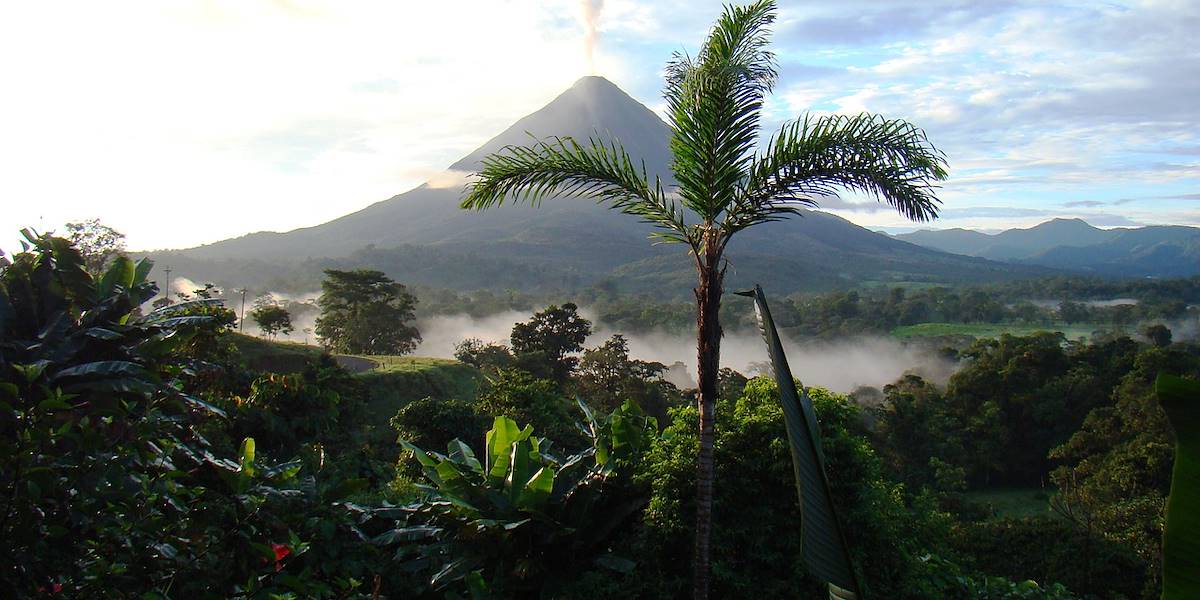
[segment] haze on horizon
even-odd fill
[[[187,247],[262,230],[282,231],[323,223],[428,181],[519,118],[543,106],[584,74],[600,73],[661,114],[660,69],[674,50],[690,50],[720,2],[576,0],[505,3],[471,1],[453,7],[298,0],[266,2],[199,1],[165,4],[148,1],[123,3],[10,3],[0,9],[0,38],[8,91],[0,116],[0,199],[0,249],[12,251],[19,227],[55,229],[67,221],[96,217],[127,234],[130,248]],[[1200,51],[1190,39],[1200,28],[1200,2],[1158,0],[1090,5],[942,0],[931,2],[784,2],[775,38],[782,72],[764,132],[805,111],[855,113],[863,110],[908,119],[925,128],[950,159],[951,175],[941,194],[946,207],[936,227],[1009,228],[1061,217],[1080,217],[1097,226],[1200,223]],[[828,205],[839,215],[872,229],[908,227],[891,211],[851,198]]]

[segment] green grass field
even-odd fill
[[[934,322],[898,327],[891,331],[891,337],[903,339],[926,337],[959,336],[964,335],[979,338],[998,337],[1002,334],[1027,335],[1043,331],[1056,331],[1064,333],[1068,339],[1087,338],[1097,329],[1097,325],[1086,323],[1068,325],[1064,324],[1044,325],[1027,325],[980,323],[956,323]]]
[[[434,368],[464,366],[456,360],[450,359],[410,356],[385,356],[355,355],[356,357],[372,361],[378,365],[371,371],[386,373],[398,372],[407,373],[419,372]]]
[[[303,369],[307,360],[319,358],[323,351],[319,346],[306,345],[298,342],[274,341],[235,332],[231,334],[232,341],[250,369],[280,373],[293,373]]]
[[[394,436],[387,423],[396,412],[411,401],[427,397],[450,399],[475,400],[484,377],[477,369],[454,360],[428,357],[347,355],[335,357],[362,383],[367,395],[365,411],[373,433],[382,439]],[[308,361],[318,358],[323,352],[322,348],[298,343],[274,341],[233,333],[232,340],[249,367],[256,370],[280,373],[299,373]]]
[[[1019,518],[1041,516],[1052,516],[1056,514],[1050,509],[1049,498],[1053,491],[1039,488],[1019,488],[1015,489],[999,489],[970,492],[965,494],[967,501],[986,507],[994,518]]]

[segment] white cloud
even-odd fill
[[[19,226],[42,223],[44,227],[94,214],[127,234],[132,247],[185,246],[262,228],[285,229],[323,222],[422,183],[410,173],[440,170],[521,116],[541,106],[588,70],[573,18],[571,2],[499,3],[480,0],[450,5],[427,3],[305,2],[77,3],[69,7],[40,3],[8,4],[0,13],[0,52],[7,56],[5,109],[0,115],[0,164],[6,174],[0,185],[6,208],[0,222],[6,241]]]
[[[134,248],[192,245],[263,229],[284,230],[327,221],[420,184],[522,116],[540,107],[588,71],[576,0],[434,3],[315,0],[195,0],[172,3],[133,0],[126,2],[5,3],[0,9],[0,51],[5,57],[3,106],[0,110],[0,247],[11,248],[19,227],[52,228],[70,220],[97,217],[126,234]],[[1074,198],[1105,186],[1153,196],[1155,187],[1200,183],[1200,154],[1178,151],[1200,147],[1200,48],[1192,41],[1200,26],[1200,3],[1185,0],[1068,4],[942,0],[910,4],[850,0],[782,6],[776,45],[783,67],[778,93],[767,106],[766,132],[802,111],[876,112],[914,120],[949,157],[952,177],[942,192],[949,203],[986,195],[988,204],[1064,194]],[[661,66],[674,50],[695,50],[722,4],[718,2],[606,0],[598,23],[597,70],[657,109]],[[882,212],[855,214],[861,224],[886,217]]]

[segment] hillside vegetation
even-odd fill
[[[46,596],[124,598],[441,598],[485,587],[500,597],[526,597],[529,590],[553,589],[555,598],[678,598],[687,590],[697,442],[693,393],[662,380],[662,365],[636,360],[619,336],[591,348],[550,336],[556,314],[587,330],[573,309],[549,307],[515,329],[514,347],[479,342],[463,345],[461,361],[362,355],[372,368],[353,375],[316,348],[237,335],[234,315],[216,299],[195,300],[142,314],[134,309],[156,295],[149,264],[120,259],[98,280],[81,270],[82,259],[66,242],[47,236],[0,270],[0,549],[0,583],[17,598]],[[1200,347],[1164,333],[1146,343],[1115,335],[1079,343],[1051,333],[979,339],[958,351],[960,368],[943,387],[909,374],[880,390],[858,390],[854,398],[812,388],[834,501],[843,511],[853,562],[872,598],[1152,599],[1160,592],[1162,513],[1172,470],[1172,434],[1150,386],[1159,371],[1200,377]],[[732,598],[824,594],[823,585],[801,566],[795,486],[775,383],[723,369],[720,376],[714,543],[740,551],[714,555],[714,595]],[[844,295],[829,298],[829,317],[855,318]],[[816,326],[802,301],[792,305],[804,324]],[[527,456],[532,462],[497,462],[500,456]]]

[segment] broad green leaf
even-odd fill
[[[438,465],[438,461],[429,456],[427,452],[422,449],[403,439],[399,439],[398,442],[402,447],[412,452],[420,464],[424,467],[435,467]]]
[[[139,354],[148,357],[163,357],[171,355],[184,346],[196,336],[196,331],[187,331],[171,330],[164,333],[154,336],[141,343],[138,347]]]
[[[1200,381],[1185,379],[1162,373],[1156,381],[1155,390],[1176,435],[1175,457],[1170,494],[1167,501],[1165,526],[1163,537],[1163,600],[1179,600],[1200,598]]]
[[[228,417],[225,411],[208,402],[190,395],[185,394],[183,397],[185,401],[194,406],[221,417]]]
[[[555,478],[554,470],[549,467],[543,467],[524,485],[515,503],[522,508],[540,510],[549,498],[553,490]]]
[[[586,402],[581,398],[583,397],[576,396],[576,400],[578,405],[585,417],[585,421],[590,431],[595,432],[597,420],[596,419],[593,412]]]
[[[801,509],[801,532],[802,556],[807,570],[830,585],[832,591],[834,587],[851,593],[851,597],[860,596],[860,589],[830,491],[824,466],[824,459],[816,416],[811,401],[801,387],[798,391],[761,287],[756,285],[753,291],[738,293],[754,299],[757,318],[766,343],[779,392],[793,462],[794,472]]]
[[[124,361],[96,361],[61,370],[57,373],[55,378],[86,377],[95,377],[100,378],[120,376],[142,377],[147,373],[142,366],[132,362]]]
[[[466,575],[465,580],[469,591],[471,595],[471,600],[486,600],[489,596],[488,587],[482,576],[482,570],[476,570]]]
[[[464,558],[460,558],[450,562],[445,565],[442,570],[432,576],[430,580],[430,585],[435,589],[439,589],[448,584],[463,578],[468,571],[474,566],[474,562]]]
[[[39,410],[50,412],[61,410],[70,410],[72,406],[59,397],[52,397],[40,402],[37,406]]]
[[[511,467],[505,480],[505,486],[507,490],[509,501],[514,504],[518,503],[525,487],[540,466],[533,458],[534,451],[529,439],[511,444],[510,463]]]
[[[433,526],[423,525],[421,526],[416,526],[393,529],[380,534],[372,539],[371,542],[378,545],[391,545],[400,542],[409,542],[429,538],[434,536],[441,531],[441,528]]]
[[[154,262],[148,258],[143,258],[137,262],[134,275],[132,282],[132,285],[137,285],[147,281],[147,278],[153,267]]]
[[[448,443],[447,449],[449,459],[464,465],[470,468],[477,473],[482,473],[482,466],[476,458],[471,448],[460,440],[455,439]]]
[[[441,460],[434,469],[434,470],[440,480],[437,484],[440,492],[444,494],[451,494],[459,496],[464,496],[468,495],[472,487],[471,483],[467,479],[454,463],[448,460]]]
[[[11,366],[23,375],[27,382],[31,383],[39,378],[51,362],[44,360],[40,360],[33,363],[27,364],[15,364]]]
[[[286,481],[294,477],[302,468],[302,461],[298,460],[293,460],[272,467],[263,471],[263,476],[267,478],[278,478]]]
[[[485,469],[490,483],[504,480],[508,473],[511,456],[511,445],[516,442],[528,438],[532,431],[532,427],[528,426],[523,430],[519,429],[515,421],[506,417],[499,416],[494,419],[493,426],[486,435],[486,462]]]
[[[122,335],[109,329],[98,327],[94,327],[85,331],[84,334],[88,337],[109,341],[121,340],[123,337]]]
[[[255,440],[250,437],[246,437],[243,441],[241,447],[241,452],[240,467],[242,472],[251,477],[255,476]]]
[[[117,256],[101,278],[98,287],[98,294],[101,299],[106,298],[112,295],[118,286],[128,290],[133,284],[136,272],[136,268],[132,260],[124,256]]]

